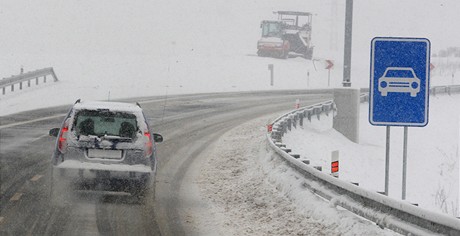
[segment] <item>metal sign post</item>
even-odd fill
[[[343,77],[343,87],[351,87],[351,65],[352,43],[352,36],[353,14],[353,0],[346,0],[345,7],[346,12],[345,15],[345,26],[344,49],[344,56]]]
[[[404,128],[404,134],[403,153],[403,165],[402,184],[402,200],[405,200],[406,198],[406,188],[407,170],[407,146],[408,132],[408,128],[406,125]]]
[[[369,100],[369,121],[372,125],[383,126],[387,126],[385,172],[385,195],[388,195],[389,188],[390,136],[390,126],[404,126],[404,136],[403,191],[403,200],[406,196],[407,146],[407,138],[408,126],[417,127],[422,127],[428,125],[428,110],[430,66],[430,40],[423,38],[411,38],[377,37],[372,40],[371,47],[371,67]]]
[[[388,196],[389,190],[389,173],[390,155],[390,126],[387,126],[386,129],[386,149],[385,168],[385,190],[384,192],[386,196]]]

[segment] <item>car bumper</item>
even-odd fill
[[[67,160],[57,165],[53,166],[54,170],[58,171],[61,176],[71,177],[88,178],[95,178],[99,176],[106,178],[131,179],[140,179],[152,175],[154,171],[148,166],[140,164],[135,165],[121,164],[120,163],[114,164],[106,164],[96,163],[82,162],[75,160]]]

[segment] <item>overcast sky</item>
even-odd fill
[[[100,0],[96,1],[82,0],[42,0],[38,1],[28,0],[0,0],[0,53],[0,75],[5,76],[18,70],[18,64],[32,64],[30,60],[40,61],[46,55],[108,55],[112,54],[125,55],[129,54],[167,56],[172,53],[181,53],[181,49],[190,48],[196,44],[203,44],[203,51],[206,44],[217,45],[206,49],[220,54],[220,48],[229,48],[253,50],[259,30],[257,23],[264,18],[253,9],[258,6],[266,9],[267,14],[284,6],[288,9],[310,11],[316,14],[314,21],[314,30],[321,31],[323,27],[333,27],[337,29],[337,46],[342,44],[343,25],[345,0],[283,1],[269,1],[259,0],[247,1],[248,5],[240,4],[238,11],[231,7],[226,7],[233,2],[218,0],[198,0],[194,1],[174,0],[138,0],[134,1],[118,0]],[[460,0],[354,0],[353,50],[359,53],[368,53],[370,41],[374,36],[393,36],[426,37],[431,40],[433,52],[451,46],[460,46],[460,30],[458,26],[460,19]],[[219,33],[229,28],[231,24],[240,24],[241,32],[234,32],[234,38],[219,38]],[[320,38],[317,33],[312,39],[318,44],[331,40]],[[335,27],[330,23],[318,22],[334,16]],[[220,21],[208,16],[211,11],[219,13]],[[242,35],[253,34],[254,40],[249,41]]]

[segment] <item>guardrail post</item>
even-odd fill
[[[318,120],[320,120],[321,113],[323,108],[322,106],[317,106],[313,108],[313,109],[314,114],[316,114]]]
[[[46,74],[44,77],[44,83],[46,83]]]
[[[281,148],[282,147],[286,147],[286,144],[284,144],[280,142],[276,142],[275,145]]]
[[[296,159],[299,159],[300,158],[300,154],[289,154]]]
[[[276,127],[274,124],[272,131],[272,132],[276,132],[281,133],[282,132],[282,128],[280,126],[276,125]]]
[[[40,84],[39,83],[39,79],[40,78],[36,77],[36,85]]]
[[[31,82],[29,78],[28,83],[28,87],[30,87],[31,86]]]
[[[282,133],[280,131],[276,131],[271,134],[274,135],[274,140],[277,142],[281,142]]]
[[[290,132],[291,130],[291,119],[287,119],[287,127]]]
[[[324,111],[327,117],[329,114],[329,112],[331,108],[330,109],[331,105],[332,104],[325,104],[324,106],[323,104],[322,110],[323,108],[323,113]]]
[[[6,91],[5,87],[3,87],[2,90],[2,94],[5,95]]]
[[[285,147],[283,147],[279,149],[281,149],[281,150],[287,153],[291,152],[293,150]]]
[[[23,88],[22,83],[23,82],[20,82],[19,85],[19,89],[22,90],[22,86]]]
[[[11,87],[11,91],[14,92],[14,84],[12,84]]]
[[[303,126],[304,113],[301,113],[299,116],[299,124],[302,128]]]
[[[286,121],[284,119],[281,123],[282,132],[282,136],[283,136],[287,129]]]
[[[57,82],[58,80],[58,79],[55,73],[53,68],[51,68],[51,73],[54,79],[54,82]]]
[[[308,119],[311,123],[312,110],[309,110],[307,114]]]

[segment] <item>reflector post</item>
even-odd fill
[[[339,176],[339,152],[337,149],[336,151],[332,151],[331,156],[331,175],[338,178]]]
[[[331,164],[331,173],[335,173],[339,171],[339,162],[337,161],[333,162]]]
[[[272,132],[273,126],[273,124],[268,124],[267,126],[267,130],[268,132]]]

